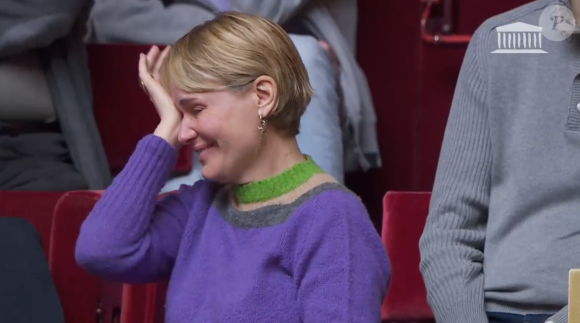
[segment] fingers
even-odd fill
[[[149,91],[147,88],[148,85],[152,80],[147,67],[147,57],[143,54],[141,52],[140,56],[138,69],[139,71],[140,86],[147,96],[150,96]]]
[[[156,45],[152,46],[146,56],[147,60],[147,67],[150,72],[153,68],[159,54],[159,49]]]
[[[153,77],[158,80],[160,79],[161,69],[162,66],[164,61],[168,55],[170,50],[170,46],[166,46],[159,56],[158,57],[153,68],[152,73]]]
[[[148,64],[146,55],[141,53],[140,55],[139,62],[139,69],[138,67],[139,73],[139,78],[146,84],[151,81],[151,76],[149,72]]]
[[[150,96],[150,91],[156,87],[156,83],[160,81],[160,71],[164,61],[168,54],[170,50],[170,46],[166,46],[164,50],[160,53],[159,46],[152,46],[147,54],[140,54],[139,63],[139,71],[140,85],[142,89],[146,94]]]

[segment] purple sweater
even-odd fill
[[[167,323],[198,322],[365,322],[380,322],[380,307],[390,279],[390,267],[386,253],[362,203],[356,196],[337,184],[327,183],[310,190],[292,203],[266,206],[250,211],[241,211],[233,206],[224,189],[203,179],[191,186],[182,186],[178,192],[157,201],[157,196],[175,162],[176,149],[158,137],[149,135],[141,140],[127,165],[105,192],[82,226],[76,248],[76,261],[88,271],[104,278],[128,283],[153,282],[170,278],[165,314]]]

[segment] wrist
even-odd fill
[[[163,139],[171,145],[177,148],[178,144],[177,134],[178,130],[178,127],[165,125],[167,124],[160,123],[155,130],[153,134]]]

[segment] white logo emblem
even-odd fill
[[[542,32],[543,28],[541,27],[519,22],[518,22],[496,28],[498,49],[492,52],[494,54],[544,54],[548,52],[541,49],[542,43]]]
[[[569,38],[576,30],[576,23],[575,18],[571,10],[564,6],[560,5],[552,5],[543,10],[539,19],[539,26],[518,22],[496,28],[498,49],[492,52],[495,54],[501,53],[506,54],[543,54],[548,53],[542,49],[542,36],[551,41],[563,41]]]

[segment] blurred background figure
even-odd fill
[[[300,133],[297,138],[301,150],[307,154],[327,172],[340,182],[344,182],[344,172],[381,166],[376,136],[374,108],[366,80],[355,58],[357,15],[357,2],[348,0],[309,1],[305,0],[281,1],[243,0],[172,1],[150,0],[95,0],[89,19],[88,42],[105,43],[172,44],[194,27],[214,18],[220,12],[233,10],[265,17],[283,26],[291,35],[305,65],[314,91],[314,96],[301,120]],[[181,184],[191,184],[201,178],[201,167],[195,156],[192,171],[185,176],[170,178],[162,192],[177,190]]]
[[[0,4],[0,190],[60,191],[86,189],[103,189],[109,184],[111,176],[92,111],[92,100],[89,74],[84,43],[85,23],[91,3],[85,0],[2,0]]]
[[[57,292],[51,277],[47,260],[44,254],[39,234],[31,223],[20,217],[0,216],[0,286],[2,286],[2,293],[0,293],[0,318],[2,322],[25,323],[39,322],[52,323],[64,323],[64,316]]]

